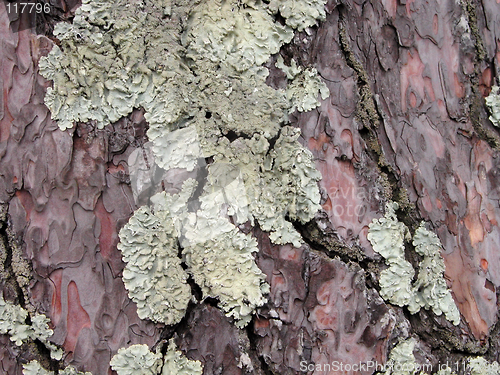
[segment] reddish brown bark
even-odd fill
[[[329,0],[327,19],[317,27],[297,35],[280,53],[304,66],[315,66],[332,93],[317,110],[291,116],[292,124],[302,129],[302,143],[312,151],[320,172],[323,210],[310,225],[297,226],[309,243],[300,248],[271,245],[266,234],[250,228],[259,241],[258,266],[266,273],[271,289],[268,304],[260,309],[249,329],[239,332],[211,301],[191,306],[185,319],[178,326],[169,328],[139,319],[120,278],[123,266],[117,246],[119,231],[135,209],[128,177],[127,156],[144,143],[146,124],[140,110],[101,131],[88,124],[79,124],[75,130],[60,131],[43,102],[47,82],[37,74],[38,59],[49,52],[53,41],[29,28],[15,33],[23,18],[10,25],[2,3],[0,9],[0,201],[7,205],[9,218],[0,231],[9,254],[16,243],[32,268],[27,300],[23,300],[22,286],[15,285],[11,264],[4,262],[6,279],[0,285],[6,297],[49,316],[55,332],[51,340],[65,349],[64,363],[97,374],[109,373],[109,360],[119,347],[142,342],[152,347],[176,333],[178,346],[191,358],[203,361],[206,374],[298,374],[301,360],[308,363],[384,361],[399,336],[412,335],[420,338],[419,360],[433,363],[464,358],[466,354],[486,353],[489,360],[499,360],[498,328],[500,273],[500,140],[498,130],[490,123],[484,99],[500,72],[500,6],[496,0],[473,1],[435,0]],[[459,328],[425,310],[411,317],[407,310],[387,305],[377,294],[377,278],[383,263],[366,238],[369,222],[381,216],[387,200],[400,201],[399,219],[413,230],[424,219],[443,242],[446,277],[463,319]],[[6,336],[0,336],[0,373],[21,374],[21,364],[35,358],[57,368],[34,343],[16,347]],[[274,66],[271,62],[269,84],[282,88],[285,78]],[[69,17],[77,4],[60,3],[60,17]],[[243,354],[249,355],[251,366],[244,365]],[[51,32],[48,23],[38,31]]]

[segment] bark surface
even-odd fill
[[[271,287],[268,301],[245,330],[238,330],[211,299],[200,302],[200,290],[192,283],[193,295],[197,298],[180,324],[170,327],[139,319],[120,277],[124,267],[118,247],[118,232],[136,209],[128,175],[127,157],[146,142],[147,124],[140,109],[100,131],[91,124],[78,124],[74,130],[60,131],[43,102],[48,82],[38,74],[38,61],[57,41],[50,35],[54,22],[71,18],[79,4],[58,0],[52,15],[31,29],[28,18],[8,19],[4,1],[0,5],[0,257],[1,289],[5,299],[19,304],[29,311],[47,314],[54,330],[51,341],[64,349],[64,360],[52,361],[43,345],[35,340],[17,348],[6,335],[0,335],[0,374],[22,374],[22,364],[36,358],[47,369],[56,370],[69,364],[94,374],[110,374],[109,361],[119,348],[135,344],[147,344],[151,349],[173,337],[187,357],[202,361],[205,374],[305,374],[300,364],[384,362],[399,338],[417,337],[416,357],[419,362],[432,364],[435,371],[445,361],[459,362],[470,355],[484,355],[489,361],[500,359],[499,323],[500,253],[500,133],[489,120],[485,99],[500,75],[500,4],[495,0],[360,0],[328,1],[326,21],[297,34],[280,52],[287,63],[292,57],[302,66],[315,67],[331,92],[315,111],[291,114],[291,123],[302,130],[301,142],[312,151],[321,175],[322,209],[308,225],[295,224],[307,243],[299,248],[274,245],[260,228],[247,228],[258,240],[260,250],[255,259]],[[380,298],[378,280],[385,263],[366,238],[371,220],[382,217],[386,201],[399,202],[398,217],[413,233],[423,219],[443,243],[446,280],[462,316],[459,327],[425,309],[412,316],[407,309],[391,305]],[[275,67],[276,55],[270,60],[268,84],[277,88],[286,85],[286,75]],[[407,257],[415,267],[420,259],[408,244]]]

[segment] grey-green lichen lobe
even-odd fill
[[[150,351],[147,345],[139,344],[119,349],[117,353],[112,358],[110,362],[111,368],[119,375],[156,375],[160,373],[162,366],[162,357],[161,353],[154,353]]]
[[[296,64],[295,60],[291,59],[291,67],[286,66],[281,55],[279,55],[276,63],[276,67],[282,70],[290,81],[286,89],[286,94],[290,107],[290,112],[297,110],[300,112],[307,112],[318,107],[321,103],[317,100],[319,95],[323,101],[324,100],[329,97],[330,93],[328,88],[317,72],[316,68],[308,68],[304,70]]]
[[[404,240],[408,239],[409,233],[407,227],[402,223],[397,220],[395,211],[398,207],[397,203],[387,203],[385,216],[379,219],[374,219],[369,226],[369,232],[367,237],[376,252],[383,256],[389,266],[389,268],[381,272],[380,279],[381,290],[380,293],[383,298],[398,306],[405,306],[409,304],[412,297],[412,290],[411,283],[414,275],[414,271],[411,265],[404,257]]]
[[[54,375],[54,371],[49,371],[43,368],[39,362],[35,360],[23,365],[23,375]]]
[[[487,105],[489,109],[491,114],[489,118],[492,123],[497,127],[500,127],[500,101],[499,86],[493,85],[490,93],[485,99]]]
[[[43,368],[39,362],[35,360],[23,365],[23,375],[54,375],[54,371],[49,371]],[[58,371],[58,375],[93,375],[89,372],[83,372],[77,371],[73,366],[69,366],[64,369]]]
[[[54,33],[62,43],[39,63],[41,74],[54,81],[54,88],[47,93],[46,102],[62,129],[71,127],[75,121],[94,121],[99,128],[117,120],[139,106],[144,107],[153,153],[159,166],[166,169],[195,170],[202,158],[213,158],[214,164],[209,167],[207,182],[199,199],[199,210],[186,209],[195,185],[187,180],[181,192],[183,200],[164,193],[152,197],[153,206],[140,208],[120,233],[120,248],[126,265],[122,278],[132,300],[137,303],[139,317],[169,324],[177,323],[183,316],[190,298],[190,291],[178,257],[177,239],[181,239],[183,261],[206,296],[218,297],[222,309],[242,327],[248,323],[255,308],[263,304],[268,290],[264,275],[255,264],[252,253],[258,250],[254,238],[242,232],[229,220],[258,222],[274,243],[301,245],[303,240],[288,218],[305,223],[313,218],[319,207],[320,196],[317,184],[321,174],[315,169],[311,153],[298,143],[299,130],[285,126],[290,105],[285,92],[265,85],[268,70],[260,66],[293,37],[293,29],[276,21],[274,13],[284,11],[293,26],[297,15],[305,21],[292,27],[306,27],[324,17],[324,2],[307,1],[275,2],[273,8],[260,0],[154,3],[149,0],[137,0],[130,4],[124,0],[112,4],[99,1],[85,0],[75,17],[73,24],[59,24]],[[314,98],[299,108],[315,107],[320,88],[312,84]],[[224,171],[237,174],[233,182],[221,183]]]
[[[386,215],[382,218],[373,220],[369,227],[368,239],[371,243],[375,251],[383,256],[390,268],[383,271],[380,276],[381,296],[392,303],[401,306],[408,306],[410,313],[414,314],[422,308],[431,309],[437,315],[445,314],[445,318],[457,326],[460,322],[460,313],[447,287],[444,277],[445,266],[441,254],[442,246],[436,234],[428,231],[422,223],[415,233],[413,240],[416,252],[423,257],[419,267],[417,280],[413,282],[415,272],[409,262],[405,259],[404,248],[404,240],[408,238],[408,230],[404,224],[398,221],[395,212],[398,207],[397,203],[387,203],[386,208]]]
[[[198,165],[198,161],[202,156],[201,149],[196,128],[195,126],[189,126],[184,128],[179,129],[166,133],[166,132],[156,139],[153,145],[153,151],[156,156],[155,161],[160,167],[166,170],[177,168],[183,168],[190,172]]]
[[[162,2],[142,1],[120,1],[112,3],[98,0],[84,0],[81,7],[77,10],[72,24],[58,23],[54,29],[54,34],[60,41],[61,46],[55,46],[47,57],[40,60],[39,66],[41,75],[54,82],[53,88],[48,89],[45,99],[46,104],[62,129],[71,128],[75,121],[85,121],[94,120],[100,128],[129,114],[133,108],[150,104],[161,91],[161,87],[168,76],[180,69],[178,59],[174,58],[181,48],[174,38],[179,34],[174,23],[163,22],[165,6]]]
[[[269,293],[269,287],[265,282],[265,276],[255,263],[252,253],[258,252],[257,241],[249,234],[242,234],[237,227],[225,218],[214,216],[211,211],[212,209],[219,210],[211,196],[208,195],[202,198],[203,208],[195,214],[191,213],[186,219],[184,248],[183,252],[189,272],[193,274],[194,280],[201,287],[204,297],[211,296],[220,300],[220,307],[225,311],[226,315],[235,317],[237,327],[244,328],[249,322],[256,307],[261,306],[267,301],[263,294]]]
[[[12,342],[19,346],[25,341],[32,338],[34,335],[34,331],[30,326],[26,324],[26,319],[29,313],[21,307],[13,304],[4,300],[3,297],[0,297],[0,334],[9,334]]]
[[[195,60],[202,59],[206,57],[213,62],[224,62],[241,73],[252,67],[261,65],[267,61],[271,55],[277,53],[283,44],[290,42],[293,36],[293,31],[290,27],[279,25],[266,8],[266,4],[258,0],[249,1],[221,0],[209,0],[198,5],[190,15],[187,25],[187,30],[183,35],[183,43],[187,49],[187,56]]]
[[[31,317],[31,325],[26,323],[28,316],[28,311],[19,306],[4,300],[0,295],[0,334],[6,334],[10,335],[10,339],[18,346],[29,340],[40,340],[50,351],[51,358],[58,360],[62,358],[63,351],[47,340],[52,336],[53,331],[49,326],[50,319],[42,314],[33,313]]]
[[[500,364],[496,361],[489,363],[485,358],[481,357],[470,357],[468,361],[468,368],[470,372],[470,375],[496,375],[500,374]]]
[[[204,297],[213,297],[219,299],[221,308],[225,311],[227,315],[235,318],[237,326],[243,327],[248,324],[256,307],[261,306],[266,302],[264,294],[268,293],[269,288],[265,281],[265,276],[255,263],[252,252],[258,252],[256,240],[250,235],[241,233],[236,226],[228,220],[224,197],[220,196],[221,191],[212,189],[213,185],[208,185],[199,200],[200,208],[194,211],[189,208],[188,202],[197,184],[194,180],[189,179],[184,182],[181,192],[175,196],[162,192],[151,198],[156,207],[169,207],[182,247],[182,256],[187,266],[187,272],[191,274],[203,293]],[[243,184],[232,186],[228,184],[224,193],[230,195],[232,191],[239,193],[239,189],[244,188]]]
[[[284,92],[267,86],[265,82],[268,72],[266,68],[253,68],[242,73],[237,73],[229,68],[217,65],[204,59],[199,61],[192,68],[197,75],[197,87],[193,91],[191,108],[200,108],[196,111],[191,110],[191,123],[195,123],[201,138],[206,142],[211,142],[215,139],[232,132],[238,135],[252,136],[257,133],[264,135],[268,139],[275,137],[282,125],[286,120],[286,111],[289,106]],[[204,153],[209,155],[212,149],[205,144]]]
[[[190,288],[186,281],[188,276],[181,266],[181,260],[178,256],[177,233],[167,208],[156,209],[154,213],[146,205],[137,210],[126,225],[119,232],[120,242],[118,246],[122,253],[122,259],[127,264],[123,272],[123,280],[130,297],[137,305],[138,316],[142,319],[148,318],[154,321],[169,324],[178,323],[183,317],[190,299]]]
[[[415,357],[413,353],[415,346],[416,340],[412,338],[406,340],[402,340],[392,349],[387,362],[384,366],[386,370],[381,373],[388,375],[413,375],[417,373],[418,364],[416,362]]]
[[[164,375],[201,375],[203,372],[203,367],[200,361],[191,360],[185,357],[181,351],[177,350],[175,343],[173,339],[169,340],[169,345],[168,350],[164,357],[164,361],[163,368],[161,374]]]
[[[318,20],[322,21],[326,19],[325,5],[328,0],[270,0],[269,9],[275,14],[279,11],[282,17],[284,17],[288,26],[301,31],[308,27],[315,25]]]
[[[287,97],[291,104],[291,108],[290,111],[292,112],[296,109],[300,112],[307,112],[318,107],[321,103],[317,100],[319,95],[323,101],[324,100],[329,97],[330,93],[328,88],[319,76],[317,70],[314,68],[307,68],[292,80],[286,89]]]
[[[91,372],[85,372],[77,371],[73,366],[69,366],[60,371],[59,370],[58,375],[92,375]]]
[[[436,234],[426,229],[423,222],[415,232],[413,239],[413,244],[417,253],[424,257],[419,266],[418,277],[414,285],[414,297],[409,305],[409,311],[412,313],[419,311],[421,307],[427,309],[432,308],[433,312],[437,315],[445,314],[446,319],[457,325],[460,323],[460,313],[447,287],[444,277],[445,265],[441,254],[442,248],[441,243]]]
[[[320,196],[317,184],[321,177],[320,173],[315,169],[313,157],[310,151],[301,146],[297,139],[300,135],[300,130],[285,125],[281,130],[278,138],[272,148],[264,136],[256,135],[250,139],[241,139],[230,143],[223,140],[218,143],[214,155],[214,162],[233,165],[241,172],[248,201],[249,218],[252,223],[256,220],[264,231],[270,232],[270,237],[273,242],[280,244],[291,243],[298,247],[303,243],[300,235],[286,218],[304,223],[310,221],[319,209]],[[210,168],[211,174],[216,172]]]

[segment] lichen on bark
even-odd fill
[[[381,287],[380,293],[382,297],[399,306],[408,306],[408,310],[413,314],[417,313],[421,308],[430,309],[437,315],[445,314],[445,318],[457,326],[460,322],[460,313],[453,299],[444,279],[445,264],[441,256],[442,246],[436,234],[431,232],[425,228],[424,223],[416,230],[413,239],[414,250],[424,258],[419,264],[417,280],[413,281],[415,272],[410,262],[405,259],[404,239],[408,237],[408,229],[404,224],[398,221],[395,212],[398,207],[398,203],[387,203],[385,217],[378,219],[374,219],[371,224],[367,238],[371,243],[375,251],[382,255],[390,267],[382,271],[379,282]]]

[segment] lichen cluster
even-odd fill
[[[16,305],[4,300],[0,295],[0,334],[8,334],[11,340],[18,346],[29,340],[40,340],[51,352],[52,359],[60,359],[63,352],[47,340],[53,333],[48,324],[51,320],[42,314],[37,314],[31,317],[31,325],[27,324],[26,320],[28,316],[28,312],[20,306]]]
[[[411,313],[417,313],[422,307],[427,309],[431,308],[437,316],[444,313],[447,319],[457,325],[460,321],[460,314],[448,289],[444,278],[445,266],[443,258],[441,256],[442,246],[440,241],[436,234],[426,229],[423,222],[415,232],[413,239],[413,244],[417,253],[424,257],[419,266],[418,276],[413,286],[414,290],[414,296],[410,302],[408,308]]]
[[[404,224],[398,221],[395,212],[398,206],[396,203],[387,203],[385,216],[379,219],[374,219],[369,226],[369,232],[367,237],[376,252],[383,256],[389,266],[389,268],[381,272],[380,279],[381,290],[380,293],[383,298],[398,306],[405,306],[410,303],[413,293],[411,283],[414,276],[414,271],[411,264],[405,259],[404,250],[404,242],[408,237],[408,229]]]
[[[190,16],[186,31],[183,35],[182,41],[187,47],[187,55],[195,61],[202,60],[206,58],[215,63],[223,62],[241,73],[260,65],[267,61],[271,55],[277,53],[283,44],[290,42],[293,36],[293,29],[275,21],[271,13],[267,11],[264,3],[258,0],[245,0],[243,6],[239,5],[236,1],[208,0],[195,7]]]
[[[384,371],[380,372],[385,375],[413,375],[419,373],[418,369],[420,367],[416,362],[413,352],[416,343],[415,339],[410,338],[406,340],[401,340],[391,351],[388,361],[384,364]],[[421,375],[425,375],[422,372]]]
[[[485,99],[487,105],[489,109],[491,114],[489,118],[493,125],[500,127],[500,101],[499,86],[493,85],[490,93]]]
[[[485,358],[481,357],[470,357],[468,361],[468,367],[470,371],[470,375],[496,375],[500,374],[500,365],[498,362],[494,361],[490,363]]]
[[[437,315],[445,314],[446,319],[458,326],[460,319],[460,314],[447,287],[444,277],[445,266],[441,254],[442,246],[436,234],[427,230],[422,223],[415,233],[413,240],[413,244],[417,253],[423,257],[419,267],[417,280],[413,282],[415,272],[411,264],[405,259],[404,250],[404,241],[408,236],[408,230],[404,224],[397,221],[395,211],[399,206],[395,203],[387,203],[385,216],[379,219],[374,219],[369,227],[368,239],[371,243],[375,251],[383,256],[390,268],[381,272],[380,278],[381,296],[392,303],[399,306],[408,306],[409,311],[414,314],[422,308],[431,309]]]
[[[164,357],[164,362],[162,371],[161,375],[201,375],[203,372],[203,367],[200,361],[191,360],[184,356],[181,351],[177,350],[176,346],[173,339],[169,340],[169,345],[168,350]]]
[[[308,68],[304,70],[296,64],[295,60],[291,59],[291,67],[285,66],[283,58],[279,55],[275,66],[283,71],[291,82],[287,85],[286,94],[290,107],[290,112],[297,110],[300,112],[307,112],[320,106],[318,96],[320,96],[323,100],[329,97],[330,93],[328,88],[319,76],[317,70],[314,68]]]
[[[391,351],[388,361],[384,364],[383,369],[380,373],[386,375],[429,375],[422,370],[433,370],[431,365],[425,366],[417,363],[413,353],[417,342],[413,337],[405,340],[401,340]],[[472,375],[498,375],[500,372],[500,366],[496,361],[492,362],[488,362],[484,357],[468,357],[466,364],[466,373]],[[447,362],[439,365],[435,375],[457,375]],[[457,365],[452,367],[459,367]]]
[[[326,2],[325,0],[271,0],[269,7],[271,11],[275,14],[279,11],[282,17],[284,17],[287,25],[297,30],[301,31],[308,27],[315,25],[318,20],[325,21],[326,15],[324,6]]]
[[[177,350],[174,340],[170,338],[168,350],[163,358],[161,352],[154,353],[149,350],[148,346],[139,344],[119,349],[111,360],[111,367],[119,375],[156,375],[160,374],[165,375],[201,375],[203,371],[203,367],[199,361],[189,360],[181,351]]]
[[[122,253],[122,258],[126,264],[123,274],[123,280],[131,298],[137,305],[138,316],[142,319],[148,318],[154,321],[171,325],[179,322],[184,316],[190,297],[190,288],[186,281],[188,276],[181,266],[181,261],[177,255],[178,251],[176,231],[168,210],[155,209],[154,214],[148,206],[143,206],[137,210],[120,232],[120,242],[118,246]]]
[[[235,318],[238,327],[245,327],[257,307],[263,305],[268,288],[264,275],[255,264],[253,253],[258,251],[256,239],[240,231],[239,225],[250,222],[269,232],[273,243],[301,245],[303,240],[290,221],[306,222],[312,219],[319,208],[319,172],[315,169],[312,154],[298,142],[299,130],[286,126],[290,109],[309,110],[319,105],[318,94],[324,99],[328,91],[312,68],[304,70],[291,80],[292,95],[266,85],[267,69],[261,66],[286,43],[291,41],[295,29],[302,30],[325,18],[325,0],[297,0],[289,1],[233,0],[183,1],[121,0],[111,3],[100,0],[84,0],[71,24],[59,23],[53,32],[60,42],[39,64],[40,74],[53,81],[53,88],[48,89],[45,101],[62,130],[69,128],[76,122],[93,122],[98,129],[116,121],[138,107],[144,108],[155,168],[173,171],[183,170],[198,180],[186,179],[179,194],[151,191],[149,205],[139,208],[119,233],[121,250],[125,266],[123,280],[132,300],[137,303],[139,317],[169,324],[179,323],[192,296],[186,281],[190,274],[206,296],[217,298],[226,314]],[[133,156],[139,164],[130,168],[142,180],[134,185],[135,197],[140,199],[144,186],[155,182],[138,155]],[[285,18],[285,25],[275,20],[278,12]],[[210,161],[204,172],[206,159]]]
[[[85,121],[94,120],[100,128],[125,116],[135,108],[141,106],[148,107],[152,106],[170,72],[179,69],[179,62],[174,57],[176,44],[172,39],[171,23],[162,22],[165,10],[163,2],[121,0],[113,3],[100,0],[84,0],[78,9],[71,24],[62,22],[57,24],[54,29],[54,35],[60,40],[60,47],[56,45],[47,57],[40,60],[39,66],[41,75],[54,82],[53,88],[47,90],[45,101],[61,129],[72,128],[75,121]]]
[[[23,365],[23,375],[54,375],[54,371],[49,371],[43,368],[39,362],[35,360]],[[58,371],[58,375],[93,375],[89,372],[83,372],[77,371],[72,365]]]
[[[112,358],[110,362],[111,368],[119,375],[156,375],[160,373],[162,366],[162,353],[154,353],[150,351],[147,345],[138,344],[119,349],[117,353]]]

